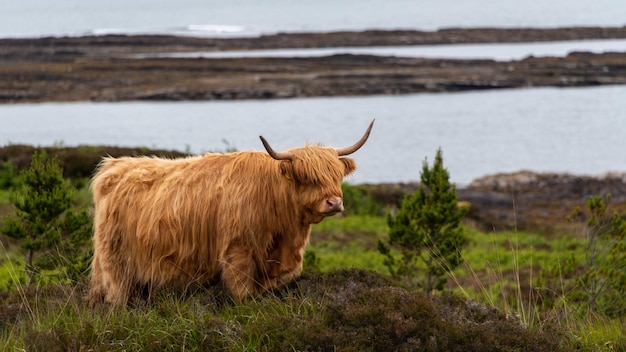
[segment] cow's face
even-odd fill
[[[320,222],[323,218],[343,211],[343,197],[341,189],[341,183],[344,177],[356,169],[354,161],[349,158],[341,158],[355,152],[364,145],[368,138],[375,120],[372,120],[365,133],[360,140],[350,146],[341,148],[327,148],[317,145],[294,149],[283,152],[275,152],[264,137],[260,136],[262,142],[269,155],[274,159],[281,162],[280,171],[284,177],[293,182],[301,205],[305,211],[305,222],[312,223]]]
[[[356,168],[354,160],[350,158],[339,158],[334,148],[325,148],[318,146],[309,146],[292,150],[293,160],[281,162],[281,172],[285,178],[293,181],[300,204],[304,211],[307,222],[316,223],[327,217],[344,211],[342,190],[341,185],[344,177],[353,172]]]

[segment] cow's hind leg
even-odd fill
[[[257,268],[251,250],[247,249],[243,246],[238,244],[231,244],[225,253],[222,259],[222,279],[226,286],[234,296],[234,297],[240,301],[247,295],[255,294],[258,283],[256,279]]]

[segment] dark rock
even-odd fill
[[[583,212],[576,220],[584,220],[587,199],[591,196],[602,196],[611,195],[610,205],[612,210],[626,211],[626,173],[609,173],[597,176],[588,176],[548,173],[535,173],[527,171],[486,176],[473,181],[468,187],[458,190],[459,199],[470,203],[469,217],[486,230],[530,229],[554,233],[580,226],[581,221],[570,221],[569,218],[577,207]]]
[[[611,195],[609,211],[626,212],[626,173],[610,173],[594,176],[577,175],[558,173],[537,173],[529,171],[490,175],[474,180],[470,185],[456,189],[459,202],[470,207],[465,219],[484,231],[523,230],[531,230],[546,234],[577,233],[571,229],[578,230],[587,217],[586,204],[589,197]],[[375,200],[392,208],[400,206],[402,198],[418,189],[419,183],[407,184],[384,184],[362,185]],[[577,216],[571,216],[577,208],[581,211]]]

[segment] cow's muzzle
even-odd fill
[[[333,198],[328,198],[326,201],[326,213],[336,213],[343,212],[344,208],[343,201],[341,197],[331,197]]]

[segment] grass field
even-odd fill
[[[84,289],[81,285],[75,286],[47,284],[37,289],[20,285],[8,287],[22,271],[18,248],[3,249],[4,259],[0,268],[0,288],[12,292],[4,294],[0,343],[9,349],[46,350],[53,345],[62,347],[75,346],[77,351],[81,345],[102,346],[109,343],[108,350],[178,350],[182,346],[194,350],[211,338],[211,346],[225,350],[255,350],[262,346],[270,346],[274,335],[261,334],[255,329],[266,329],[274,320],[304,323],[325,320],[328,308],[323,302],[310,300],[290,291],[251,300],[242,305],[232,305],[219,289],[196,295],[163,294],[156,305],[128,310],[91,310],[79,299]],[[584,315],[564,299],[560,307],[544,311],[528,302],[544,268],[555,265],[569,257],[583,255],[583,240],[578,236],[551,239],[525,232],[484,233],[465,226],[470,242],[464,253],[465,263],[455,271],[446,288],[457,295],[496,307],[509,316],[515,316],[527,329],[541,331],[555,328],[565,335],[564,343],[573,350],[598,351],[626,351],[626,340],[623,335],[624,320]],[[384,217],[367,216],[331,217],[314,228],[309,249],[317,255],[320,271],[330,274],[346,269],[357,268],[385,274],[386,269],[376,248],[376,241],[386,236],[386,222]],[[10,315],[17,304],[22,307],[17,317]],[[55,341],[38,345],[34,341]],[[13,319],[15,324],[6,323]]]
[[[209,351],[378,350],[386,346],[393,349],[444,351],[459,346],[488,351],[511,350],[626,351],[626,320],[589,314],[577,303],[571,301],[565,293],[576,285],[576,279],[558,272],[568,270],[567,263],[584,259],[585,239],[581,232],[553,236],[523,231],[483,232],[468,225],[463,226],[470,243],[463,250],[464,263],[451,274],[444,294],[431,298],[392,280],[377,249],[377,241],[385,238],[388,230],[385,216],[333,216],[314,226],[308,250],[315,254],[317,272],[305,267],[304,277],[278,291],[253,298],[236,305],[219,285],[197,292],[161,292],[154,302],[125,309],[102,307],[91,309],[81,300],[86,288],[84,284],[51,283],[28,286],[23,284],[23,255],[17,245],[5,240],[0,250],[0,351],[163,351],[204,350]],[[83,186],[76,196],[76,204],[89,203],[89,190]],[[477,315],[498,324],[465,324],[477,320]],[[430,335],[422,335],[425,327],[438,327],[443,335],[430,331]],[[7,206],[8,194],[0,191],[0,202]],[[468,299],[477,304],[453,305]],[[434,337],[438,344],[426,346]],[[382,345],[373,344],[373,340],[382,341]],[[442,328],[441,321],[450,323]]]
[[[576,350],[597,351],[626,351],[626,322],[623,318],[612,319],[587,313],[584,308],[570,301],[566,294],[575,284],[575,278],[554,276],[545,274],[568,270],[567,263],[572,261],[580,263],[584,258],[586,241],[582,233],[572,233],[566,236],[545,236],[523,231],[513,231],[485,233],[464,225],[464,233],[469,239],[469,243],[463,251],[464,263],[451,274],[446,287],[450,291],[467,298],[495,307],[508,314],[516,316],[527,328],[542,329],[551,324],[565,332],[571,347]],[[314,251],[319,259],[319,267],[323,272],[349,267],[357,267],[387,274],[387,268],[382,264],[383,256],[376,250],[376,240],[385,238],[387,229],[385,217],[352,217],[328,219],[313,229],[310,249]],[[548,285],[545,280],[553,281]],[[555,286],[561,290],[554,291]],[[546,307],[548,299],[551,303]]]

